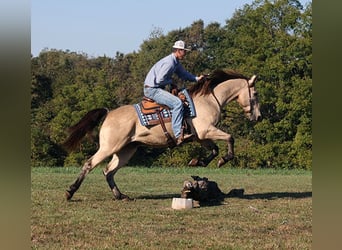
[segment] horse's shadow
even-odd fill
[[[312,196],[312,192],[269,192],[265,193],[248,194],[244,194],[241,196],[235,198],[247,199],[251,200],[258,199],[263,199],[270,200],[286,198],[298,199],[307,198],[311,198]]]
[[[179,193],[175,194],[177,193],[171,193],[169,194],[162,194],[152,195],[154,194],[149,195],[145,195],[134,197],[137,199],[145,199],[150,200],[148,199],[155,200],[160,200],[176,198],[180,198],[180,194]]]
[[[312,192],[265,192],[267,193],[262,193],[248,194],[240,193],[236,195],[232,194],[233,193],[223,194],[220,198],[207,201],[200,201],[201,207],[228,205],[224,201],[225,198],[234,198],[250,200],[272,200],[288,198],[295,199],[300,199],[311,198],[312,196]],[[179,198],[181,194],[177,193],[169,193],[171,194],[145,195],[136,197],[136,199],[141,199],[162,200],[166,199]]]
[[[253,200],[256,199],[263,199],[270,200],[286,198],[300,199],[304,198],[308,198],[312,197],[312,192],[268,192],[266,193],[245,194],[239,195],[230,195],[226,194],[221,198],[236,198]],[[136,199],[145,199],[160,200],[174,198],[179,198],[181,194],[177,193],[172,193],[168,194],[164,194],[152,195],[154,194],[148,195],[144,195],[136,197]]]

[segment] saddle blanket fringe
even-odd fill
[[[132,105],[134,106],[140,121],[141,125],[145,126],[149,126],[159,124],[159,119],[157,113],[145,114],[142,113],[141,108],[141,103],[140,103]],[[195,117],[196,113],[192,98],[189,96],[188,92],[185,88],[179,91],[179,92],[184,94],[189,105],[188,106],[184,108],[184,117]],[[169,122],[171,121],[172,113],[169,109],[163,109],[160,114],[164,120],[164,122]]]

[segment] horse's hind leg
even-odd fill
[[[132,143],[126,146],[116,154],[114,154],[112,159],[107,166],[107,167],[103,172],[106,178],[106,180],[112,192],[113,192],[114,198],[118,200],[128,199],[130,198],[126,195],[121,193],[119,189],[114,180],[114,176],[119,169],[123,166],[127,164],[130,158],[133,156],[137,149],[137,146]]]
[[[111,152],[106,152],[99,149],[96,153],[95,155],[94,155],[85,162],[77,179],[76,180],[69,188],[66,192],[66,196],[67,200],[69,200],[73,197],[74,193],[78,190],[83,181],[88,173],[92,170],[101,162],[111,154]]]

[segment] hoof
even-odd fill
[[[134,199],[127,196],[121,199],[123,201],[134,201]]]
[[[222,158],[218,161],[217,166],[219,168],[227,162]]]
[[[120,194],[119,196],[114,196],[114,200],[128,201],[132,201],[135,199],[133,199],[128,196],[124,194]]]
[[[198,159],[194,158],[191,160],[190,161],[188,164],[188,166],[197,166],[198,162]]]
[[[73,195],[74,194],[70,193],[71,192],[67,190],[65,193],[65,198],[66,196],[67,201],[71,200],[71,199]]]
[[[231,160],[234,159],[234,155],[229,154],[228,156],[220,158],[220,159],[217,164],[217,165],[219,168],[226,163]]]
[[[206,167],[207,165],[202,161],[195,158],[193,158],[188,164],[188,166],[197,166]]]

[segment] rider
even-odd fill
[[[191,51],[185,47],[184,41],[180,40],[175,42],[173,46],[173,50],[171,54],[161,59],[156,63],[152,67],[148,73],[145,79],[144,86],[144,95],[147,97],[152,99],[158,103],[168,106],[172,112],[172,127],[174,134],[176,138],[176,144],[179,145],[187,138],[192,135],[184,136],[182,131],[183,109],[183,104],[181,100],[177,97],[169,92],[165,90],[165,85],[172,85],[172,75],[175,73],[179,77],[184,80],[192,81],[193,82],[201,80],[204,76],[202,75],[196,76],[186,71],[183,67],[179,61],[183,59],[186,54],[186,51]]]

